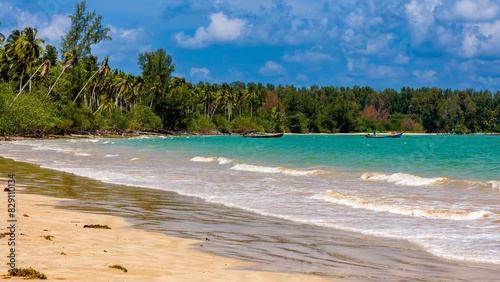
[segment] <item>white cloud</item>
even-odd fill
[[[414,44],[418,44],[428,39],[430,33],[435,25],[434,9],[443,3],[439,0],[426,0],[422,1],[412,0],[411,2],[405,5],[407,18],[411,28],[413,35],[412,40]]]
[[[469,21],[485,21],[494,19],[498,17],[499,9],[498,3],[488,0],[460,0],[462,1],[457,1],[451,9],[444,9],[437,15],[442,19],[452,21],[462,20]]]
[[[247,21],[238,18],[230,19],[223,13],[217,13],[210,15],[211,22],[208,27],[199,27],[196,31],[193,37],[187,35],[183,32],[177,33],[174,37],[180,45],[185,48],[202,48],[214,42],[228,42],[235,41],[243,32],[246,26]]]
[[[433,82],[437,81],[437,78],[435,77],[436,73],[436,71],[432,70],[416,70],[411,73],[415,76],[420,80],[423,82]]]
[[[39,28],[38,36],[44,39],[46,44],[59,45],[61,37],[65,35],[70,28],[71,22],[70,18],[66,15],[54,15],[48,25]]]
[[[193,67],[190,71],[190,77],[191,77],[198,80],[212,80],[212,78],[210,76],[210,70],[206,68],[197,68]]]
[[[286,54],[283,56],[283,60],[290,62],[298,63],[311,64],[319,64],[327,62],[332,62],[336,60],[329,54],[316,51],[312,50],[308,50],[304,52],[296,52],[294,55]]]
[[[69,29],[71,22],[67,14],[55,14],[50,17],[46,14],[41,12],[34,13],[16,8],[7,3],[0,3],[0,17],[2,24],[2,32],[6,36],[10,35],[11,31],[16,29],[21,30],[27,27],[32,27],[37,29],[38,31],[37,37],[45,40],[45,44],[56,45],[60,44],[60,39]],[[6,24],[10,26],[7,29]]]
[[[116,39],[118,35],[119,38],[128,42],[136,42],[138,37],[144,30],[143,28],[129,29],[122,28],[118,28],[110,24],[108,26],[110,29],[109,37],[110,36],[114,39]]]
[[[285,75],[286,73],[286,71],[282,65],[273,61],[267,61],[264,66],[260,68],[258,72],[263,75],[266,76],[276,76]]]

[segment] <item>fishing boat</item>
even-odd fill
[[[274,134],[254,134],[254,132],[252,131],[247,131],[242,135],[243,137],[256,138],[281,138],[284,134],[286,130],[285,129],[282,133]]]
[[[400,133],[391,135],[378,135],[375,130],[375,132],[373,134],[369,134],[364,137],[369,138],[399,138],[403,135],[404,131]]]
[[[500,136],[500,133],[487,133],[484,135],[491,136]]]

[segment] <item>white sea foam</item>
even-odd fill
[[[443,177],[427,178],[409,174],[403,173],[395,173],[390,175],[381,173],[369,172],[362,174],[360,179],[368,181],[384,181],[401,185],[410,186],[420,186],[435,185],[444,184],[450,181],[448,179]]]
[[[232,160],[226,158],[220,157],[216,160],[220,163],[218,164],[226,164],[232,162]]]
[[[317,170],[304,170],[288,169],[280,167],[269,167],[252,165],[244,164],[238,164],[230,168],[233,170],[242,171],[258,172],[263,173],[270,173],[291,175],[300,176],[323,173],[325,171]]]
[[[75,151],[74,154],[78,156],[90,156],[92,155],[88,153]]]
[[[108,154],[103,157],[109,158],[114,157],[120,156],[118,155],[112,155]]]
[[[384,202],[382,199],[375,199],[372,197],[362,197],[344,194],[333,190],[328,191],[312,197],[316,199],[321,199],[346,206],[374,211],[415,217],[436,218],[440,219],[461,220],[472,220],[485,217],[492,213],[486,211],[456,211],[445,209],[439,209],[432,207],[427,207],[407,205],[401,205]]]
[[[490,184],[492,188],[497,189],[500,191],[500,181],[490,181],[486,183],[489,184]]]
[[[217,158],[215,157],[208,157],[210,158],[198,156],[193,158],[189,161],[198,162],[212,162],[217,160]]]

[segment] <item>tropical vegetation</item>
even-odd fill
[[[364,86],[343,87],[323,86],[298,87],[237,81],[219,84],[202,82],[194,83],[176,76],[172,57],[163,48],[138,54],[137,62],[142,75],[134,75],[112,68],[108,57],[98,58],[92,54],[92,47],[100,42],[113,40],[108,34],[110,30],[102,25],[103,18],[94,11],[89,12],[84,1],[76,4],[74,14],[70,16],[72,29],[62,38],[60,50],[50,45],[45,45],[36,28],[27,27],[22,30],[13,30],[10,35],[0,35],[0,135],[33,134],[40,136],[73,132],[90,132],[101,130],[120,132],[124,130],[214,132],[240,132],[250,129],[262,132],[279,132],[287,129],[291,132],[335,133],[339,132],[396,131],[433,132],[500,131],[500,93],[474,89],[456,90],[425,87],[377,90]]]

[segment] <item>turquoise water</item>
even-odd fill
[[[274,166],[280,166],[292,168],[303,168],[320,166],[333,168],[340,168],[350,171],[375,171],[389,173],[402,172],[427,177],[445,177],[460,180],[500,180],[500,137],[496,136],[405,136],[399,139],[368,139],[363,136],[299,135],[293,135],[278,139],[251,139],[238,136],[176,137],[165,141],[141,139],[115,141],[116,145],[121,145],[141,147],[145,144],[183,153],[187,156],[212,156],[243,160]]]
[[[434,255],[454,259],[500,263],[500,187],[500,136],[404,136],[399,139],[369,139],[359,136],[317,135],[286,135],[278,139],[252,139],[239,136],[153,137],[105,139],[30,140],[5,143],[0,148],[0,155],[19,161],[39,164],[44,167],[107,182],[170,191],[224,206],[236,208],[269,217],[286,219],[295,222],[377,236],[402,239],[418,244]]]

